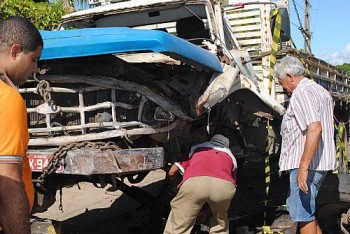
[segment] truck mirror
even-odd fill
[[[285,42],[290,40],[290,23],[289,14],[286,8],[284,7],[280,7],[279,9],[281,16],[281,27],[280,42]],[[271,21],[270,26],[271,24],[271,31],[273,35],[274,26],[275,26],[276,17],[274,17]],[[274,9],[272,9],[270,13],[270,16],[272,16]]]

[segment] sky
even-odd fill
[[[350,20],[348,16],[350,9],[350,0],[334,0],[330,1],[326,0],[309,0],[310,6],[310,27],[312,35],[311,40],[311,51],[316,57],[325,61],[333,65],[341,65],[345,63],[350,63]],[[299,23],[296,12],[293,5],[293,1],[289,0],[289,7],[291,26],[292,37],[299,49],[304,49],[304,41],[299,29]],[[300,16],[300,19],[304,28],[304,4],[305,0],[295,0],[296,5]]]

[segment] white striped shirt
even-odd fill
[[[310,124],[314,122],[320,122],[322,129],[322,135],[316,152],[308,169],[324,171],[335,169],[336,161],[335,151],[334,134],[333,109],[333,101],[328,91],[308,78],[304,78],[298,85],[292,94],[289,105],[283,119],[281,127],[282,145],[279,163],[280,171],[284,171],[292,169],[298,168],[304,149],[306,138],[307,129]]]

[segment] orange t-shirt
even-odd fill
[[[29,160],[26,154],[28,146],[29,136],[27,124],[27,113],[24,101],[22,97],[7,77],[1,74],[4,80],[0,79],[0,159],[2,163],[6,163],[6,159],[10,163],[22,163],[22,179],[28,199],[31,211],[34,200],[34,190],[32,182],[32,172],[29,164]],[[21,156],[24,160],[18,160]]]

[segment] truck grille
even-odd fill
[[[25,100],[28,113],[28,122],[29,132],[31,136],[30,145],[58,145],[87,140],[94,140],[154,133],[165,131],[169,131],[173,126],[168,122],[174,121],[174,116],[168,112],[164,115],[164,113],[157,114],[160,110],[164,112],[164,108],[160,109],[157,105],[138,93],[110,88],[103,88],[80,83],[73,84],[58,84],[51,85],[51,100],[47,102],[39,95],[35,87],[20,88],[20,92]],[[155,116],[169,116],[169,121],[155,120]],[[29,86],[36,85],[32,81]]]

